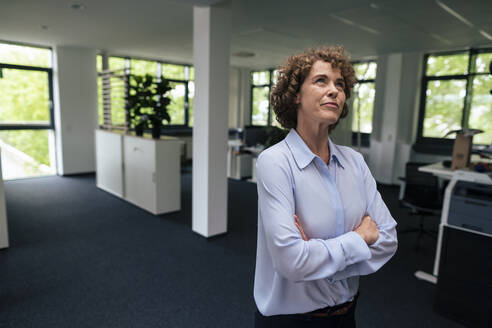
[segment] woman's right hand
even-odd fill
[[[354,230],[354,231],[360,235],[363,238],[367,245],[371,245],[375,243],[379,237],[379,231],[377,226],[370,216],[366,215],[362,218],[361,224]]]
[[[308,239],[296,214],[294,214],[295,224],[296,226],[300,232],[301,236],[304,241],[308,241]]]

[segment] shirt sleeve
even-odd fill
[[[336,273],[332,278],[334,280],[341,280],[351,276],[362,275],[367,275],[375,272],[381,268],[396,252],[398,243],[396,229],[396,223],[384,202],[380,194],[377,190],[376,182],[362,156],[363,155],[357,154],[360,165],[362,171],[367,200],[367,204],[366,213],[374,220],[378,227],[379,231],[379,238],[375,243],[369,246],[371,258],[348,266],[343,270]]]
[[[264,230],[266,245],[276,271],[285,278],[296,282],[323,279],[331,277],[336,273],[355,263],[367,260],[372,256],[369,248],[360,236],[354,232],[349,232],[332,239],[312,239],[304,241],[294,223],[295,206],[292,174],[287,160],[263,153],[257,160],[257,176],[259,223]]]

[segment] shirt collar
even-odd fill
[[[287,136],[286,136],[285,140],[297,164],[300,169],[304,169],[316,156],[308,147],[299,135],[295,130],[296,129],[291,129]],[[344,168],[339,159],[341,158],[338,148],[330,139],[328,139],[331,155],[331,159],[340,166]]]
[[[339,150],[338,146],[333,143],[330,138],[328,139],[331,155],[331,159],[336,163],[342,168],[344,169],[344,167],[341,162],[340,160],[342,157]]]

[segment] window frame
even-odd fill
[[[53,54],[54,53],[52,47],[25,43],[20,43],[0,40],[0,43],[5,44],[28,47],[46,49],[50,51],[50,67],[44,67],[27,65],[0,63],[0,69],[14,69],[28,71],[47,72],[48,91],[49,121],[47,124],[37,124],[29,123],[25,124],[13,123],[0,123],[0,131],[11,131],[34,130],[47,130],[48,135],[52,134],[53,136],[56,132],[55,124],[54,93],[53,68],[54,59]],[[56,159],[58,156],[56,147],[57,142],[55,137],[51,143],[48,136],[48,144],[49,152],[53,151],[55,155],[54,161],[49,163],[50,167],[54,170],[54,175],[58,174],[58,164]]]
[[[417,134],[414,149],[419,152],[426,153],[431,153],[447,155],[453,150],[454,139],[448,139],[429,137],[424,137],[423,134],[426,105],[427,91],[428,82],[433,81],[466,80],[466,85],[462,111],[461,128],[467,127],[473,98],[472,91],[474,77],[482,75],[489,75],[489,72],[484,72],[478,73],[474,71],[476,60],[476,55],[483,53],[492,53],[492,48],[471,48],[466,49],[450,51],[426,53],[423,58],[423,72],[421,82],[419,109],[418,117]],[[427,75],[427,65],[429,57],[434,56],[448,56],[457,54],[468,55],[468,60],[467,73],[463,74],[450,75],[432,76]],[[480,146],[478,143],[472,146]]]
[[[265,125],[259,125],[253,123],[253,88],[263,88],[268,87],[268,95],[270,96],[274,83],[273,82],[273,72],[277,69],[271,68],[267,69],[261,70],[255,70],[250,72],[250,126],[261,127],[268,127],[272,126],[272,112],[270,100],[268,97],[268,103],[267,124]],[[255,85],[253,82],[253,74],[259,72],[269,72],[269,83],[265,84],[261,84]]]
[[[106,56],[109,62],[109,57],[117,58],[121,58],[125,60],[125,75],[132,75],[131,63],[131,59],[136,60],[149,61],[157,63],[155,75],[158,79],[162,77],[166,78],[169,82],[176,83],[182,83],[185,87],[185,91],[184,108],[183,106],[184,114],[184,124],[165,124],[161,127],[166,133],[171,132],[190,132],[193,126],[189,126],[190,120],[190,115],[189,111],[190,107],[189,100],[189,83],[195,81],[189,78],[189,71],[194,66],[190,64],[178,63],[146,58],[141,57],[125,56],[114,54],[98,53],[97,55],[102,56],[104,64],[104,57]],[[188,76],[187,80],[174,79],[163,76],[162,69],[162,64],[176,65],[185,67],[185,78],[187,74]],[[188,74],[186,72],[186,67],[188,70]],[[127,78],[127,84],[129,81]]]
[[[34,66],[22,65],[6,64],[0,63],[0,69],[13,69],[29,71],[39,71],[48,73],[48,84],[49,106],[49,116],[50,120],[48,124],[30,124],[8,123],[0,123],[0,130],[55,130],[54,121],[54,113],[53,90],[53,68],[47,68]]]
[[[352,146],[357,146],[358,133],[361,137],[361,147],[365,147],[366,148],[370,147],[370,139],[371,133],[366,133],[358,131],[353,131],[351,128],[352,136]],[[355,64],[370,63],[375,63],[376,65],[376,77],[372,79],[357,80],[357,84],[366,83],[374,83],[374,88],[375,92],[377,92],[376,87],[377,69],[377,65],[378,65],[377,59],[367,59],[369,60],[365,60],[355,61],[351,62],[352,66],[357,65]],[[376,96],[375,95],[373,106],[373,118],[374,116],[374,111],[375,107],[374,106],[376,98]],[[353,102],[354,98],[352,98],[352,111],[353,109]],[[373,122],[370,123],[373,124]]]

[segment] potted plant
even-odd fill
[[[166,95],[168,91],[172,89],[169,85],[169,81],[163,78],[159,80],[148,73],[146,76],[130,75],[129,88],[128,94],[125,98],[126,102],[126,109],[128,114],[131,127],[135,129],[135,133],[141,136],[146,128],[152,128],[152,138],[159,139],[164,119],[168,122],[171,120],[167,110],[170,100]]]

